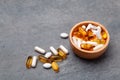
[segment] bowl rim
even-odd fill
[[[110,36],[107,29],[104,27],[106,26],[104,26],[98,22],[92,21],[84,21],[80,22],[74,25],[71,29],[69,34],[70,38],[69,39],[72,45],[73,46],[80,51],[87,53],[96,53],[101,51],[108,46],[110,40]],[[95,24],[101,27],[102,27],[102,28],[107,34],[107,40],[103,47],[99,49],[94,51],[90,51],[79,48],[73,43],[72,36],[73,30],[77,27],[82,24],[87,24],[85,23],[91,24],[89,23],[94,24]]]

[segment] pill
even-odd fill
[[[77,45],[79,49],[80,47],[80,46],[82,42],[82,40],[81,39],[77,39]]]
[[[52,46],[50,48],[51,52],[55,55],[58,55],[58,53],[56,49]]]
[[[56,62],[52,62],[52,68],[55,72],[59,72],[59,67],[57,63]]]
[[[28,56],[26,63],[26,68],[30,69],[32,64],[32,56]]]
[[[102,37],[103,39],[107,39],[107,34],[104,32],[102,32]]]
[[[62,33],[60,34],[61,38],[65,38],[63,39],[68,38],[68,34],[66,33]]]
[[[47,52],[44,56],[46,58],[48,58],[53,55],[52,54],[51,52]]]
[[[49,63],[45,63],[44,62],[43,67],[47,69],[51,68],[51,64]]]
[[[82,33],[82,36],[86,36],[87,34],[85,30],[83,28],[79,27],[79,31],[81,35]]]
[[[101,44],[97,45],[97,46],[93,48],[93,50],[97,50],[103,47],[105,45],[102,44]]]
[[[101,27],[97,26],[99,27],[95,27],[98,28],[96,30],[92,30],[93,34],[94,34],[99,38],[97,39],[102,39],[101,32]]]
[[[74,44],[77,45],[77,38],[73,36],[72,39]]]
[[[37,56],[33,56],[32,61],[32,66],[33,68],[36,67],[38,58]]]
[[[59,48],[58,47],[58,52],[59,56],[63,58],[64,59],[68,58],[67,57],[66,53],[65,53]]]
[[[39,55],[38,58],[40,62],[45,63],[50,63],[51,61],[52,60],[48,59],[41,55]]]
[[[86,26],[84,25],[81,26],[83,27],[81,28],[86,29]]]
[[[56,62],[61,62],[63,60],[62,57],[58,56],[59,55],[55,56],[57,55],[52,55],[50,58],[51,62],[55,61]]]
[[[86,29],[87,32],[89,29],[97,29],[96,26],[92,25],[93,24],[88,24],[87,28]]]
[[[37,46],[35,46],[34,50],[42,54],[45,54],[45,50]]]
[[[95,46],[98,45],[97,42],[87,41],[83,41],[82,44],[90,44]]]
[[[60,45],[59,48],[63,51],[65,52],[63,53],[69,54],[68,50],[62,45]]]
[[[94,45],[88,44],[81,44],[81,48],[86,50],[90,50],[93,46]]]

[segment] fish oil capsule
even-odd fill
[[[88,44],[81,44],[81,48],[86,50],[90,50],[93,46],[94,45]]]
[[[47,69],[51,68],[51,64],[49,63],[45,63],[44,62],[43,67]]]
[[[59,48],[63,51],[65,52],[63,53],[69,54],[68,50],[62,45],[61,44]]]
[[[60,34],[61,38],[65,39],[68,38],[68,34],[66,33],[62,33]]]
[[[84,29],[80,27],[79,26],[79,31],[83,36],[87,35],[86,31],[84,31]]]
[[[106,42],[103,38],[100,42],[101,44],[105,44]]]
[[[107,34],[104,32],[102,32],[102,37],[103,39],[107,39]]]
[[[44,56],[46,58],[48,58],[53,55],[52,54],[51,52],[47,52]]]
[[[94,50],[97,50],[103,47],[105,45],[102,44],[100,44],[96,46],[92,49]]]
[[[56,49],[52,46],[50,48],[51,52],[55,55],[58,55],[58,53]]]
[[[34,50],[42,54],[45,54],[45,50],[37,46],[35,46]]]
[[[58,47],[58,52],[59,56],[63,58],[64,59],[68,58],[67,57],[66,53],[65,53],[60,49]]]
[[[33,56],[32,59],[32,67],[35,68],[37,64],[38,57],[37,56]]]
[[[50,59],[53,63],[53,61],[58,62],[62,61],[63,60],[62,57],[53,55],[53,56],[50,57]]]
[[[41,55],[39,55],[38,58],[40,62],[45,63],[50,63],[51,61],[43,56]]]
[[[29,56],[27,59],[26,64],[26,68],[30,69],[32,64],[32,56]]]
[[[55,72],[59,72],[59,67],[57,63],[56,62],[52,62],[52,68]]]

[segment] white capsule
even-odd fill
[[[86,29],[87,32],[89,29],[97,29],[96,26],[92,25],[93,24],[88,24],[87,28]]]
[[[60,34],[61,38],[68,38],[68,34],[66,33],[62,33]]]
[[[51,52],[47,52],[44,56],[46,58],[48,58],[53,55],[52,54]]]
[[[50,48],[51,52],[55,55],[58,55],[58,53],[56,49],[52,46]]]
[[[83,40],[79,39],[78,38],[77,43],[78,48],[80,48],[80,46],[82,42],[82,41]]]
[[[81,26],[83,27],[81,28],[86,29],[86,26],[84,25]]]
[[[73,36],[72,39],[74,44],[77,45],[77,38]]]
[[[42,54],[45,54],[45,50],[37,46],[35,46],[34,50]]]
[[[101,44],[97,45],[97,46],[93,48],[93,50],[97,50],[103,47],[105,45],[102,44]]]
[[[68,50],[62,45],[61,44],[59,48],[67,54],[69,54]]]
[[[44,62],[43,67],[47,69],[51,68],[51,64],[49,63],[45,63]]]
[[[36,67],[38,58],[37,56],[33,56],[32,59],[32,65],[31,65],[33,68]]]
[[[96,46],[98,45],[97,42],[87,41],[83,41],[82,44],[90,44]]]
[[[102,39],[101,32],[101,27],[97,26],[99,27],[96,27],[96,30],[92,30],[93,34],[94,34],[99,38],[97,39]]]

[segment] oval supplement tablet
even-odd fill
[[[60,37],[65,39],[68,38],[68,34],[66,33],[62,33],[61,32]]]
[[[58,53],[56,49],[52,46],[50,48],[51,52],[55,55],[58,55]]]
[[[51,68],[51,64],[50,63],[46,63],[42,65],[44,66],[43,67],[47,69]]]
[[[51,55],[52,57],[52,53],[51,52],[47,52],[44,57],[46,58],[50,58]]]
[[[59,72],[59,67],[57,63],[56,62],[52,62],[52,68],[55,72]]]
[[[69,54],[67,49],[62,45],[61,44],[59,48],[67,54]]]

